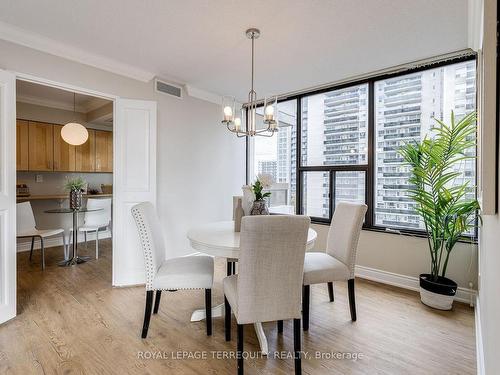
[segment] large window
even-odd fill
[[[271,213],[295,213],[296,201],[296,142],[297,138],[296,133],[296,127],[297,105],[295,100],[282,102],[278,103],[279,121],[279,128],[277,133],[272,137],[255,137],[251,147],[251,153],[253,157],[250,161],[249,165],[250,169],[249,180],[253,181],[258,174],[264,173],[272,175],[274,182],[273,186],[269,190],[272,194],[268,201]],[[262,117],[262,108],[257,114]]]
[[[475,109],[475,61],[468,62],[450,65],[386,79],[375,82],[375,119],[376,145],[375,168],[375,199],[374,203],[375,225],[407,229],[424,229],[424,224],[415,209],[415,202],[408,197],[407,189],[410,170],[404,163],[397,151],[404,144],[421,140],[425,137],[432,137],[432,127],[436,125],[434,117],[449,124],[452,109],[457,120]],[[463,174],[454,182],[462,183],[464,179],[469,180],[469,186],[473,187],[475,179],[475,160],[466,160],[455,167]],[[474,153],[476,149],[471,149],[469,153]],[[474,194],[473,188],[469,194]]]
[[[476,109],[475,59],[468,58],[427,69],[418,69],[410,72],[393,74],[367,80],[359,83],[295,96],[279,103],[280,129],[277,135],[270,138],[255,137],[249,141],[249,179],[253,180],[258,173],[271,173],[276,181],[270,201],[271,211],[279,213],[300,213],[310,215],[313,221],[329,223],[339,201],[366,202],[369,206],[364,227],[389,228],[412,232],[423,230],[421,219],[415,209],[415,204],[407,195],[409,171],[397,151],[405,143],[433,136],[431,128],[435,123],[434,118],[449,122],[450,113],[452,109],[457,119]],[[470,197],[475,196],[475,160],[466,160],[455,167],[463,173],[455,182],[469,181],[471,186]],[[476,150],[472,148],[469,153],[474,154]]]

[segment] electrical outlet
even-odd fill
[[[36,176],[36,182],[39,183],[43,182],[43,175],[39,174],[37,175]]]

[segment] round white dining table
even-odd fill
[[[189,230],[187,236],[190,242],[191,247],[199,252],[217,257],[225,258],[229,261],[237,261],[239,255],[240,233],[234,231],[234,221],[221,221],[200,225]],[[262,354],[268,355],[268,343],[261,323],[255,323],[254,325],[261,349]],[[317,233],[313,229],[309,228],[306,250],[312,249],[317,237]],[[193,312],[191,317],[191,321],[199,321],[205,318],[205,310],[201,309]],[[212,313],[213,317],[223,316],[224,309],[224,305],[222,304],[213,308]]]

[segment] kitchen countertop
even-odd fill
[[[62,195],[33,195],[25,197],[18,197],[16,198],[17,202],[22,202],[36,200],[64,200],[69,198],[69,194],[63,194],[65,195],[60,194]],[[110,194],[84,194],[83,197],[86,198],[110,198],[114,195]]]

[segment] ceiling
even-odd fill
[[[89,53],[95,61],[105,59],[108,71],[115,63],[117,72],[124,70],[141,74],[142,78],[155,75],[221,95],[233,95],[244,102],[250,85],[250,43],[243,33],[247,27],[259,27],[263,35],[256,42],[256,89],[259,97],[303,89],[416,60],[467,48],[467,0],[253,0],[150,0],[139,2],[135,0],[42,0],[1,0],[0,5],[0,21],[6,26],[16,26],[18,32],[28,32],[48,38],[72,50]]]
[[[25,81],[18,80],[16,83],[16,100],[21,102],[71,111],[74,111],[74,98],[76,112],[87,114],[87,113],[102,107],[111,102],[108,100],[82,94],[75,94],[72,92]]]

